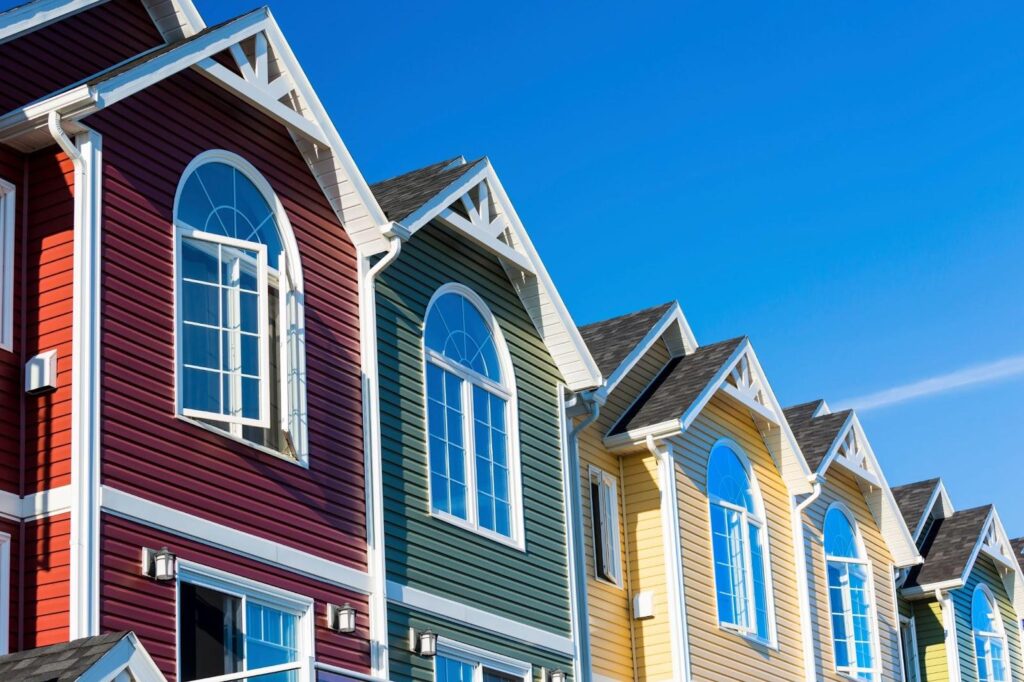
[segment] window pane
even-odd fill
[[[753,579],[754,597],[754,606],[756,618],[756,632],[759,637],[766,640],[770,638],[768,610],[768,594],[765,573],[765,560],[762,543],[763,539],[763,530],[753,524],[749,524],[749,534],[751,549],[751,567]]]
[[[298,649],[297,638],[298,616],[248,601],[246,611],[246,669],[249,670],[298,661]],[[296,672],[291,671],[282,673],[254,678],[260,682],[290,682],[295,679]]]
[[[505,402],[478,386],[473,386],[474,415],[474,446],[476,451],[477,495],[480,527],[510,536],[509,520],[511,515],[510,504],[509,475],[504,456],[506,435],[500,427],[504,425]],[[500,451],[500,462],[494,455]]]
[[[185,281],[182,285],[182,317],[183,321],[218,327],[220,320],[220,309],[218,301],[218,288],[212,285]]]
[[[477,307],[461,294],[452,292],[440,295],[433,303],[427,317],[424,336],[426,347],[439,352],[447,358],[497,382],[501,382],[501,373],[497,351],[490,329]]]
[[[709,494],[735,505],[744,508],[751,513],[755,512],[750,478],[738,455],[730,448],[724,445],[719,445],[712,451],[709,461],[707,476],[707,485]]]
[[[831,508],[827,514],[824,523],[824,542],[826,554],[833,557],[858,558],[860,553],[854,530],[846,514],[838,508]]]
[[[220,363],[219,330],[185,323],[182,328],[183,338],[183,359],[185,364],[217,370],[221,369]]]
[[[184,406],[193,409],[216,413],[222,413],[220,396],[221,386],[219,373],[185,367],[183,371],[182,399]]]
[[[436,682],[473,682],[474,665],[448,658],[439,655],[435,657],[435,678]]]
[[[591,490],[590,498],[591,502],[591,517],[593,532],[594,552],[596,573],[600,577],[607,577],[607,570],[604,563],[604,518],[601,504],[600,483],[596,481],[592,481],[590,486]]]
[[[467,518],[466,499],[465,455],[462,446],[462,404],[461,381],[456,377],[428,362],[427,368],[428,423],[429,439],[429,456],[431,480],[431,504],[433,509],[455,515],[463,519]]]
[[[214,284],[218,283],[218,248],[215,244],[184,239],[181,244],[181,260],[182,276],[186,279],[196,280]]]
[[[182,582],[180,586],[178,624],[182,682],[241,671],[243,667],[242,660],[241,603],[239,598],[223,594],[214,590]]]
[[[848,589],[848,582],[847,565],[840,562],[829,562],[827,568],[828,573],[829,597],[835,659],[837,668],[848,668],[851,664],[849,652],[851,635],[847,626],[849,614],[846,605],[846,593]]]
[[[720,622],[743,627],[747,627],[746,602],[747,602],[741,517],[739,513],[717,505],[711,505],[712,533],[712,540],[715,569],[717,602]]]

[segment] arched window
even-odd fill
[[[823,538],[826,561],[832,631],[836,671],[856,679],[876,680],[875,660],[874,611],[872,600],[871,572],[859,534],[852,519],[844,509],[834,505],[825,514]]]
[[[711,451],[707,474],[714,561],[714,571],[719,623],[744,635],[768,642],[772,639],[770,596],[770,575],[766,553],[767,535],[763,506],[754,476],[745,457],[741,458],[736,446],[720,442]]]
[[[514,382],[502,337],[488,309],[474,293],[462,286],[446,285],[436,293],[428,308],[424,332],[431,509],[436,515],[509,540],[519,540],[517,455],[514,451]]]
[[[1007,682],[1008,678],[1007,648],[1004,627],[993,595],[985,585],[978,585],[975,589],[972,600],[972,625],[979,682]]]
[[[229,152],[211,151],[196,157],[183,174],[175,201],[178,385],[178,408],[181,414],[276,453],[303,460],[306,448],[301,273],[297,250],[286,215],[266,180],[246,161]]]

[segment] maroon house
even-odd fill
[[[132,631],[167,680],[226,679],[267,680],[368,679],[377,668],[384,632],[371,632],[371,612],[383,593],[369,568],[359,292],[361,252],[379,246],[383,215],[266,8],[207,28],[189,0],[36,0],[0,14],[0,642],[11,652],[119,631]]]

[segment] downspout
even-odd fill
[[[27,160],[23,160],[22,201],[22,210],[20,226],[21,238],[21,303],[19,312],[20,322],[20,358],[21,372],[18,385],[23,388],[24,384],[24,369],[28,338],[26,319],[26,312],[28,308],[27,282],[28,262],[29,186],[30,180]],[[24,650],[25,616],[25,559],[26,551],[25,544],[26,522],[24,518],[19,521],[18,556],[18,632],[17,651]],[[21,389],[19,404],[19,497],[24,497],[26,492],[26,475],[27,451],[26,434],[27,414],[26,393]]]
[[[566,443],[563,474],[565,479],[567,510],[567,547],[570,557],[571,568],[569,572],[572,637],[574,645],[574,679],[584,682],[590,682],[593,677],[591,657],[586,561],[582,541],[584,535],[582,515],[581,472],[579,457],[579,435],[597,419],[600,413],[600,403],[592,393],[581,395],[581,399],[589,409],[587,416],[579,423],[566,430]],[[562,393],[562,409],[563,419],[570,420],[565,412],[564,387]]]
[[[70,639],[99,634],[99,524],[100,512],[99,489],[100,478],[99,421],[99,329],[101,197],[101,136],[91,131],[83,132],[74,143],[63,129],[60,113],[50,111],[46,127],[56,143],[74,164],[74,223],[72,340],[72,406],[71,461],[72,465]]]
[[[660,498],[663,529],[664,554],[671,575],[666,576],[672,637],[672,656],[674,669],[679,671],[681,680],[688,682],[691,678],[691,671],[682,558],[681,531],[679,522],[678,495],[675,472],[675,457],[671,445],[659,449],[653,436],[646,436],[646,446],[657,462],[660,478],[661,493]]]
[[[365,480],[367,504],[367,534],[369,567],[373,589],[369,599],[369,612],[371,647],[371,667],[374,678],[389,679],[387,584],[383,514],[383,462],[380,429],[380,407],[377,340],[376,279],[399,255],[404,237],[392,229],[385,233],[389,240],[388,249],[381,259],[366,271],[362,281],[363,290],[360,299],[361,339],[363,366],[365,469]],[[360,258],[360,269],[369,261]]]
[[[812,626],[812,616],[810,606],[808,575],[810,568],[807,563],[803,517],[804,511],[819,498],[821,491],[821,483],[823,479],[818,473],[810,476],[812,484],[812,492],[793,508],[792,525],[796,563],[798,567],[798,578],[797,582],[799,606],[801,614],[801,625],[805,664],[805,677],[808,682],[816,682],[816,665]]]

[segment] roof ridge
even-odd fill
[[[585,328],[620,320],[632,316],[637,316],[664,308],[666,309],[679,302],[675,299],[656,305],[651,306],[614,316],[580,325],[578,326],[581,330]]]

